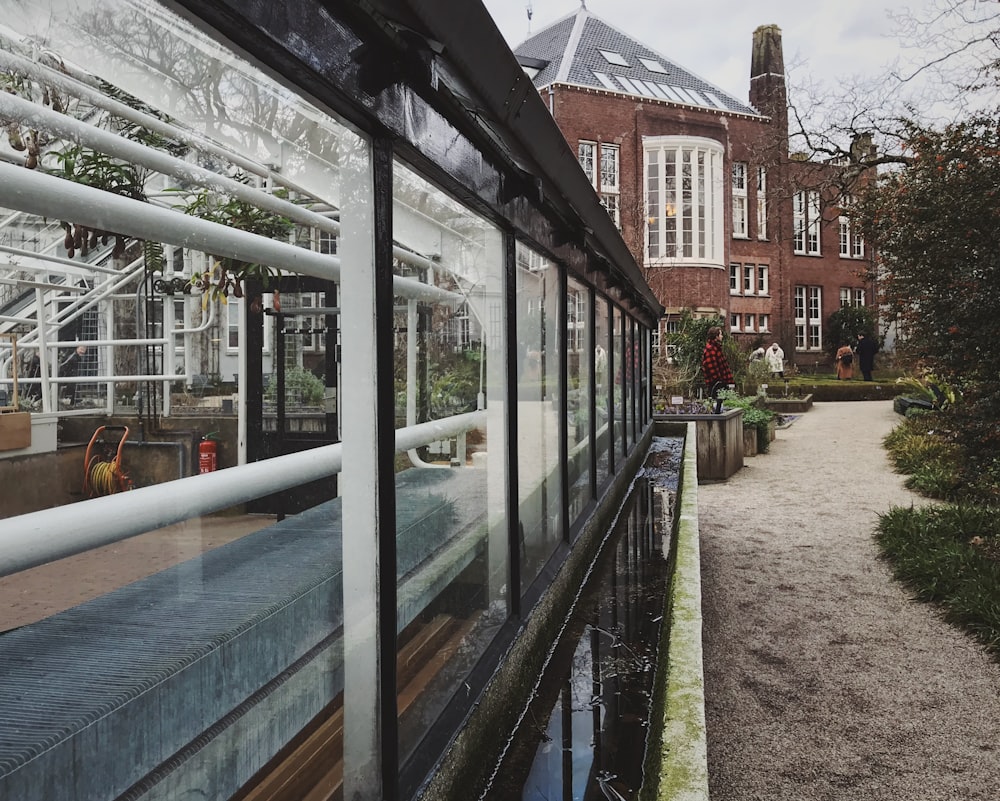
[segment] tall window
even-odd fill
[[[767,229],[766,170],[762,167],[758,167],[757,172],[757,238],[761,240],[767,240]]]
[[[719,143],[710,139],[677,137],[658,137],[644,139],[647,219],[647,257],[650,262],[681,259],[723,266],[723,174],[723,149]]]
[[[596,185],[596,173],[595,169],[596,161],[596,143],[592,142],[580,141],[578,145],[578,158],[583,169],[592,185]]]
[[[740,332],[741,315],[737,313],[730,313],[730,327],[731,331],[736,332]]]
[[[747,164],[742,162],[733,162],[732,167],[733,222],[733,238],[746,238],[748,234]]]
[[[759,317],[759,332],[765,333],[770,331],[770,314],[760,314]]]
[[[755,286],[755,268],[753,264],[744,265],[744,275],[743,288],[744,294],[750,295],[754,294]]]
[[[600,181],[599,192],[602,203],[608,211],[616,226],[620,226],[619,200],[620,196],[619,147],[601,143],[600,148]]]
[[[822,289],[818,286],[796,286],[794,290],[794,300],[796,348],[800,350],[819,350],[822,346],[822,323],[821,319],[822,301]]]
[[[767,265],[758,265],[757,270],[757,293],[760,295],[769,295],[769,270]]]
[[[818,191],[809,190],[796,192],[793,198],[793,222],[794,252],[798,254],[820,255],[820,204]]]
[[[612,218],[616,226],[620,228],[620,172],[619,168],[620,150],[618,146],[581,140],[578,144],[578,158],[585,173],[597,192],[602,203]]]
[[[845,213],[839,217],[839,254],[841,258],[852,258],[859,259],[864,258],[865,250],[863,237],[855,230],[849,215]],[[853,198],[847,195],[842,202],[844,211],[853,203]]]
[[[740,277],[741,265],[738,263],[732,263],[730,266],[729,282],[730,286],[730,294],[736,295],[740,294]]]

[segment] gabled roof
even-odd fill
[[[541,30],[514,49],[515,55],[529,71],[536,88],[558,82],[593,87],[615,92],[642,96],[700,107],[758,116],[759,112],[610,25],[581,6],[581,8]]]

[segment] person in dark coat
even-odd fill
[[[710,397],[715,400],[714,411],[717,415],[722,410],[722,401],[718,396],[719,391],[734,383],[733,376],[722,348],[723,333],[720,327],[713,326],[708,329],[706,343],[702,358],[702,374]]]
[[[878,350],[878,346],[873,337],[868,337],[864,333],[860,333],[856,336],[858,340],[856,350],[859,362],[859,366],[863,376],[863,381],[872,381],[872,375],[875,354]]]

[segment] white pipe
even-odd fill
[[[239,154],[201,138],[186,130],[134,109],[111,98],[79,81],[28,59],[0,49],[0,66],[36,77],[45,83],[86,100],[93,105],[141,125],[146,128],[199,150],[221,156],[241,168],[301,194],[311,197],[311,193],[262,165],[247,159]],[[395,245],[392,252],[395,258],[418,268],[427,268],[435,264],[418,254]],[[339,222],[326,218],[326,223],[309,222],[324,230],[339,233]],[[238,183],[204,170],[199,170],[215,177],[213,183],[223,180],[230,184]],[[66,121],[71,121],[66,116],[45,109],[46,113]],[[129,141],[116,136],[101,133],[121,142]],[[76,141],[73,135],[62,135],[69,140]],[[172,170],[164,170],[154,166],[159,171],[173,174]],[[323,216],[310,212],[306,212],[313,218]],[[200,169],[188,164],[188,169],[196,170]],[[238,184],[245,190],[250,189],[246,185]],[[290,216],[285,210],[278,213]],[[12,115],[0,113],[0,117]],[[294,207],[304,213],[302,207]],[[85,123],[76,123],[89,128]],[[232,193],[232,188],[223,190]],[[263,207],[258,201],[252,201]]]
[[[50,378],[50,372],[48,357],[45,326],[39,322],[37,327],[39,368],[41,387],[42,412],[53,412]],[[39,319],[42,317],[42,311],[45,307],[44,290],[36,289],[36,301]]]
[[[260,264],[326,280],[339,281],[341,265],[338,258],[167,209],[162,208],[35,171],[0,163],[0,205],[43,216],[69,219],[97,230],[113,230],[124,235],[191,248],[207,253],[219,254],[251,264]],[[394,276],[393,281],[394,292],[400,296],[456,305],[464,299],[461,295],[410,279]]]
[[[114,495],[45,510],[6,519],[0,532],[0,577],[128,538],[161,527],[203,515],[339,473],[342,468],[342,445],[338,443]],[[395,431],[396,449],[400,451],[486,425],[485,412],[474,412]]]
[[[301,223],[336,234],[340,231],[339,223],[304,207],[230,178],[118,135],[110,133],[12,94],[0,93],[0,119],[15,119],[33,129],[44,130],[61,139],[76,143],[175,178],[183,184],[194,183],[231,196]]]
[[[0,245],[1,252],[45,262],[46,264],[39,266],[14,262],[7,262],[8,266],[25,271],[50,273],[54,271],[51,265],[55,264],[69,268],[73,272],[81,274],[101,273],[113,275],[118,275],[121,271],[117,269],[104,267],[92,263],[77,261],[57,256],[51,256],[36,252],[4,245]]]
[[[84,100],[88,103],[141,126],[201,151],[223,157],[242,169],[263,177],[270,175],[270,171],[264,166],[196,135],[190,131],[177,127],[154,116],[135,109],[110,97],[81,81],[25,57],[0,49],[0,67],[29,75],[43,83]],[[296,188],[285,182],[290,189]]]

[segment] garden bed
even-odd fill
[[[744,452],[743,409],[725,409],[721,414],[689,413],[683,406],[674,406],[667,409],[677,409],[677,413],[669,412],[653,413],[654,425],[662,424],[663,432],[655,430],[657,436],[668,436],[667,425],[675,423],[696,422],[697,471],[699,482],[726,480],[743,466]]]

